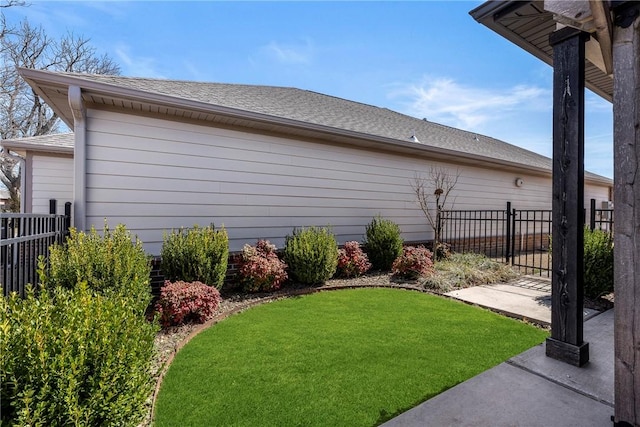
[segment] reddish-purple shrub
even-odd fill
[[[431,251],[421,246],[416,247],[412,246],[407,246],[403,248],[403,254],[393,262],[392,270],[393,276],[406,279],[416,279],[420,277],[424,277],[434,273],[434,269]]]
[[[211,318],[219,306],[221,299],[219,291],[214,287],[198,282],[186,282],[180,281],[174,282],[166,281],[161,290],[161,295],[155,307],[160,316],[160,323],[164,328],[189,322],[202,323]]]
[[[360,276],[369,270],[372,266],[367,256],[363,251],[357,241],[350,241],[345,243],[343,248],[339,249],[337,270],[336,275],[342,277],[348,278]]]
[[[276,246],[265,240],[259,240],[255,247],[247,244],[243,248],[240,266],[238,274],[241,283],[246,291],[251,292],[269,292],[279,289],[282,283],[287,279],[286,264],[278,258],[276,251]]]

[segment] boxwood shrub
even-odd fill
[[[387,271],[391,270],[394,260],[402,254],[403,242],[400,229],[398,225],[390,220],[377,216],[372,221],[366,228],[366,238],[363,246],[374,269],[382,271]]]
[[[142,242],[131,236],[124,225],[118,225],[112,232],[106,223],[101,236],[93,226],[87,233],[71,228],[69,237],[64,245],[55,245],[51,248],[48,270],[41,263],[40,280],[48,288],[62,287],[68,289],[75,288],[78,283],[85,282],[88,288],[106,296],[119,296],[131,302],[138,313],[144,313],[151,301],[150,278],[150,261],[142,246]]]
[[[611,234],[605,231],[597,229],[591,231],[589,227],[586,227],[584,233],[584,292],[586,297],[594,299],[613,292],[614,286],[614,271],[613,240]]]
[[[200,227],[196,225],[192,228],[181,228],[165,235],[161,252],[161,269],[165,279],[172,281],[194,282],[198,281],[220,289],[223,284],[226,275],[229,253],[228,236],[224,227],[218,230],[212,225],[205,227]]]
[[[303,284],[319,284],[323,283],[335,274],[338,260],[338,248],[336,240],[330,229],[322,227],[295,228],[293,234],[286,237],[284,251],[284,260],[289,268],[289,274],[292,279]]]
[[[37,295],[30,289],[24,300],[15,295],[0,299],[0,403],[1,425],[73,425],[80,426],[115,425],[138,425],[145,413],[145,403],[154,385],[150,372],[154,339],[157,328],[118,297],[104,295],[90,289],[86,282],[71,289],[61,287],[40,291]]]

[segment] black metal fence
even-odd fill
[[[56,200],[50,200],[50,214],[34,214],[0,213],[0,283],[2,283],[3,295],[8,296],[12,291],[24,296],[25,286],[30,283],[36,285],[38,281],[37,273],[38,259],[41,255],[48,260],[50,246],[55,243],[63,243],[68,233],[71,215],[71,203],[65,203],[65,215],[56,215]]]
[[[450,245],[454,252],[473,252],[482,253],[492,258],[498,258],[518,268],[526,274],[549,275],[551,268],[551,259],[549,251],[552,231],[552,210],[519,210],[512,207],[509,201],[504,210],[444,210],[439,213],[441,231],[439,240]],[[613,233],[613,209],[603,208],[597,210],[595,199],[591,199],[588,219],[585,210],[585,222],[592,230],[597,228]]]

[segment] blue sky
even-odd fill
[[[69,32],[88,37],[100,53],[106,53],[121,65],[123,75],[160,78],[297,87],[390,109],[417,117],[494,137],[550,157],[552,150],[552,71],[550,67],[473,20],[467,13],[482,2],[476,1],[360,2],[70,2],[32,0],[29,7],[4,9],[7,20],[15,24],[25,17],[33,24],[41,24],[50,36],[57,37]],[[588,91],[585,139],[585,163],[587,170],[609,177],[613,176],[611,104]]]

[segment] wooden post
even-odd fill
[[[583,339],[583,274],[584,202],[584,90],[585,44],[589,37],[587,33],[567,27],[550,34],[550,43],[553,47],[554,68],[553,89],[553,165],[552,236],[553,240],[552,255],[552,310],[551,337],[546,340],[546,355],[576,366],[582,366],[589,361],[589,346]]]
[[[638,172],[640,153],[640,20],[634,17],[626,28],[614,27],[613,57],[614,69],[614,91],[613,95],[614,127],[614,190],[615,212],[614,244],[615,338],[615,426],[640,426],[640,349],[638,345],[640,338],[640,248],[640,235],[638,231],[640,224],[640,187]]]

